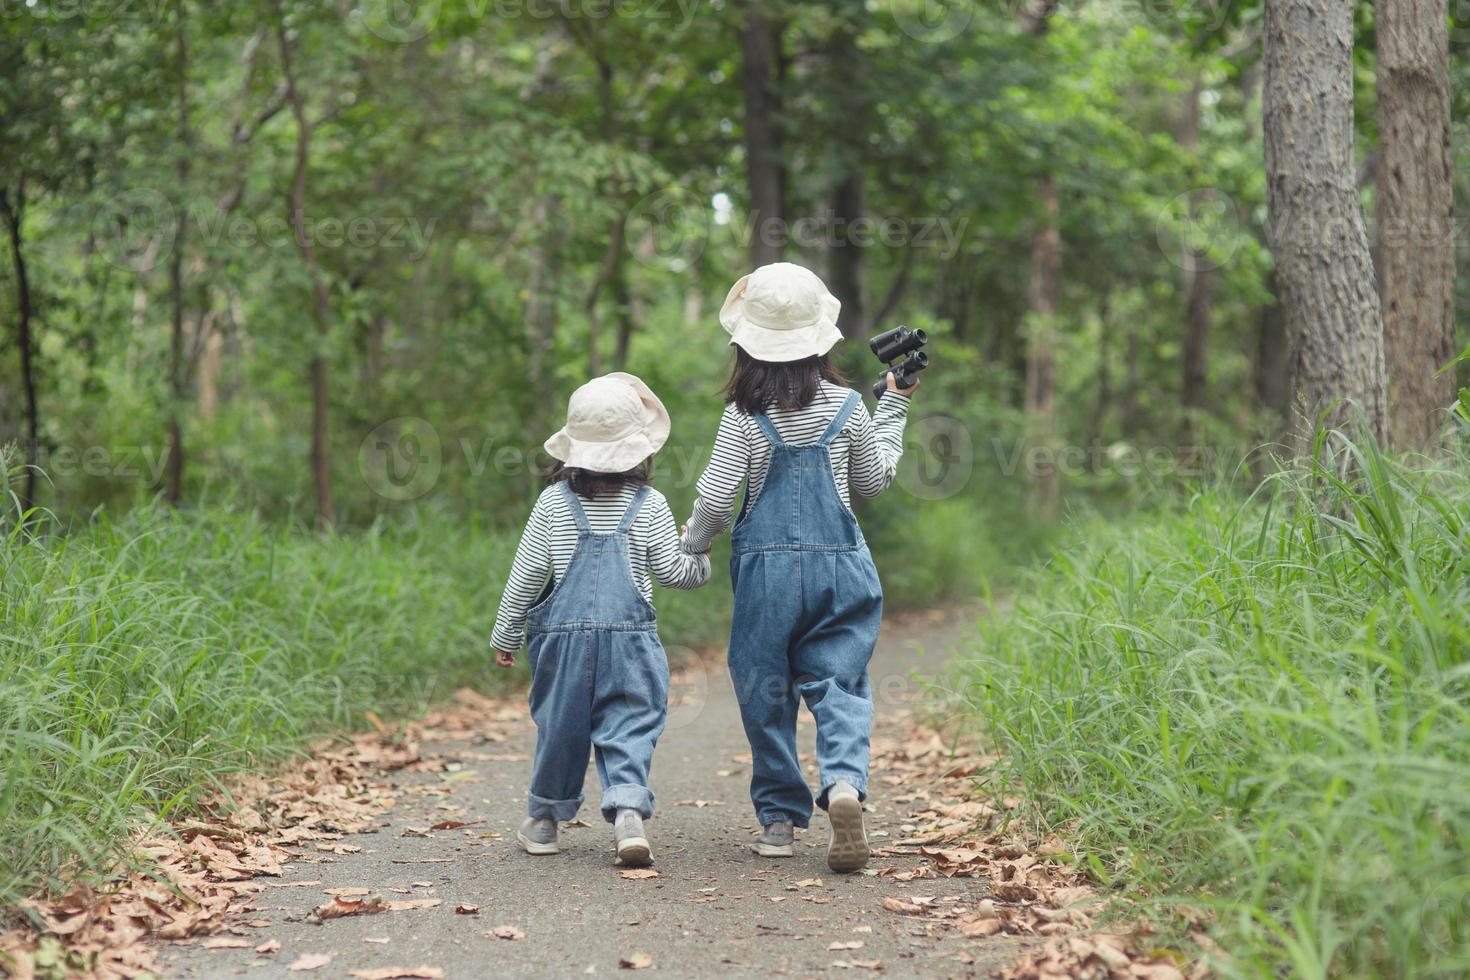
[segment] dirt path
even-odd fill
[[[1016,960],[1023,940],[1001,934],[976,943],[923,918],[886,912],[881,900],[922,894],[977,903],[987,887],[982,877],[905,882],[878,875],[835,876],[824,865],[826,825],[822,814],[799,840],[796,859],[776,861],[758,858],[748,849],[755,823],[748,802],[749,758],[727,674],[716,660],[677,677],[670,725],[659,746],[652,779],[660,810],[650,825],[659,876],[626,880],[611,864],[611,836],[596,810],[596,773],[589,771],[585,825],[569,828],[561,855],[533,859],[519,852],[512,835],[522,816],[534,733],[514,707],[503,707],[487,731],[452,733],[420,745],[424,764],[387,774],[398,804],[382,816],[377,833],[346,838],[362,851],[343,855],[305,849],[280,878],[270,879],[234,928],[250,944],[244,948],[206,948],[207,938],[186,939],[168,947],[161,958],[169,977],[339,977],[374,968],[432,966],[451,978],[612,975],[647,957],[659,975],[701,977],[725,971],[802,976],[883,969],[889,976],[983,976]],[[872,669],[880,738],[893,735],[907,704],[965,641],[974,612],[897,619],[886,624]],[[869,827],[878,846],[914,833],[908,818],[914,799],[879,757],[874,762]],[[331,889],[365,889],[388,900],[440,899],[436,907],[308,922],[308,916]],[[331,958],[309,973],[289,969],[311,953]],[[811,761],[813,728],[803,711],[803,759]],[[420,834],[446,819],[470,825]],[[879,857],[874,868],[895,862]]]

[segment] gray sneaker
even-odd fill
[[[871,855],[865,831],[862,806],[855,788],[840,779],[831,789],[828,796],[828,813],[831,829],[827,860],[830,868],[834,871],[844,873],[854,872],[865,868]]]
[[[517,832],[516,839],[526,853],[532,855],[547,855],[559,853],[559,848],[557,840],[558,831],[556,822],[552,819],[527,817]]]
[[[620,808],[617,812],[614,827],[616,855],[615,866],[646,867],[653,863],[651,849],[645,833],[641,816],[635,809]]]
[[[762,833],[756,838],[752,849],[760,856],[773,858],[790,857],[794,856],[794,828],[792,823],[787,821],[776,821],[764,827]]]

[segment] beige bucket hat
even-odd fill
[[[792,263],[779,262],[766,265],[743,277],[732,287],[720,312],[720,323],[731,336],[731,345],[737,345],[759,361],[789,362],[827,353],[843,336],[836,325],[842,304],[813,272]]]
[[[663,404],[640,378],[626,372],[613,372],[585,383],[574,392],[569,399],[566,425],[543,443],[546,452],[567,466],[598,472],[617,473],[629,470],[656,452],[667,440],[670,430],[670,417]]]

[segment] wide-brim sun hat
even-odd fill
[[[569,399],[566,425],[543,443],[546,452],[567,466],[596,472],[619,473],[632,469],[663,446],[670,432],[670,417],[663,404],[641,379],[626,372],[613,372],[590,381],[578,388]]]
[[[730,344],[737,345],[753,358],[770,362],[790,362],[827,353],[843,336],[837,325],[841,304],[815,273],[792,263],[779,262],[762,266],[737,281],[728,294],[720,313],[721,324],[731,337]]]

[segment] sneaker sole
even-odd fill
[[[831,870],[842,873],[851,873],[865,868],[871,855],[864,828],[862,806],[856,797],[840,797],[830,802],[828,812],[831,825],[831,837],[826,860]]]
[[[650,845],[646,839],[636,837],[622,840],[617,843],[615,866],[644,867],[651,865],[653,861]]]
[[[794,856],[794,844],[780,845],[757,842],[753,842],[752,849],[760,856],[770,858],[788,858]]]
[[[544,855],[550,855],[559,853],[559,847],[557,843],[539,843],[531,840],[522,833],[518,831],[516,835],[519,844],[527,854],[539,856]]]

